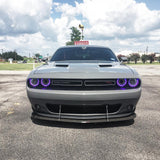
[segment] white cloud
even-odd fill
[[[68,10],[67,14],[62,14],[60,18],[53,19],[51,16],[52,13],[57,14],[51,10],[52,6],[60,7],[58,3],[53,5],[52,0],[24,0],[18,1],[20,0],[0,0],[0,39],[1,47],[5,50],[13,50],[15,49],[20,52],[39,52],[41,53],[46,51],[51,52],[55,51],[60,45],[65,45],[66,41],[70,41],[70,27],[78,25],[81,21],[76,19]],[[68,5],[62,5],[63,10],[69,9],[71,12],[72,6]],[[56,10],[58,11],[58,7]]]
[[[70,40],[70,30],[69,28],[73,26],[78,27],[79,24],[83,23],[85,27],[84,32],[85,39],[90,40],[90,44],[104,45],[108,46],[117,52],[145,50],[148,45],[150,50],[156,51],[160,50],[160,29],[160,11],[153,10],[149,10],[145,4],[146,3],[138,3],[134,0],[85,0],[81,3],[75,2],[75,6],[64,3],[55,3],[50,0],[0,0],[0,42],[1,48],[8,50],[12,50],[16,49],[21,52],[38,52],[42,53],[46,52],[53,53],[54,50],[60,46],[65,45],[65,42]],[[57,12],[60,16],[56,17]]]
[[[48,19],[50,16],[50,12],[52,1],[50,0],[25,0],[1,0],[0,3],[0,25],[1,23],[2,27],[0,27],[0,35],[15,35],[25,33],[35,33],[39,31],[39,23],[46,19]]]
[[[66,3],[63,4],[59,3],[53,3],[53,4],[56,8],[54,9],[58,12],[62,12],[62,16],[72,16],[72,17],[76,15],[77,14],[78,14],[77,10],[78,11],[76,7],[73,7],[73,6]]]
[[[117,37],[124,38],[128,38],[145,36],[150,31],[156,29],[160,27],[160,11],[152,11],[148,9],[144,3],[136,3],[136,1],[132,0],[111,0],[113,1],[107,0],[84,0],[84,3],[77,4],[77,10],[79,10],[88,21],[90,26],[88,29],[87,35],[89,39],[95,39],[96,37],[100,38],[101,37],[107,39],[112,37],[113,38]]]
[[[55,24],[54,23],[52,18],[48,18],[50,19],[47,19],[41,22],[40,25],[40,30],[42,34],[46,39],[56,41],[57,39],[57,28]]]
[[[119,54],[126,56],[127,56],[133,53],[135,51],[131,50],[121,50],[123,51],[119,51],[114,54],[119,55],[121,55]]]
[[[55,50],[59,47],[60,47],[59,43],[51,41],[46,41],[46,39],[42,36],[43,35],[39,32],[34,34],[28,35],[30,34],[24,34],[17,37],[10,36],[6,36],[5,41],[6,42],[1,42],[1,49],[2,47],[4,52],[6,51],[15,50],[19,53],[23,55],[27,55],[28,57],[28,54],[32,55],[36,53],[40,53],[45,56],[45,55],[49,54],[52,55]]]
[[[93,44],[109,45],[117,50],[120,48],[126,50],[126,48],[134,48],[134,50],[143,50],[146,46],[150,45],[153,50],[153,44],[156,48],[160,49],[160,47],[152,41],[159,40],[160,36],[160,33],[156,31],[160,26],[160,11],[153,10],[149,10],[145,4],[146,3],[138,3],[134,0],[111,0],[113,1],[107,0],[83,0],[83,3],[76,2],[75,8],[68,4],[64,4],[56,3],[55,8],[56,11],[62,13],[62,17],[60,18],[67,17],[68,21],[72,18],[78,18],[82,15],[85,28],[84,32],[85,38],[89,40]],[[61,35],[61,31],[59,34]]]
[[[0,42],[1,46],[4,50],[4,51],[17,49],[16,50],[20,53],[25,54],[29,52],[32,53],[38,52],[41,53],[46,52],[53,53],[53,52],[59,44],[56,42],[57,38],[56,27],[51,17],[52,1],[52,0],[18,0],[1,0],[0,3]]]

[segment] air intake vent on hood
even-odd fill
[[[99,65],[99,67],[112,67],[112,65],[108,65],[102,64],[104,65]]]
[[[56,67],[68,67],[68,65],[66,64],[56,64]]]

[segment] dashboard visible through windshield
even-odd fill
[[[113,52],[108,48],[92,47],[70,47],[68,48],[61,48],[57,50],[51,59],[51,61],[64,61],[81,60],[91,60],[106,61],[110,61],[117,62],[117,59]]]

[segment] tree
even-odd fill
[[[70,28],[71,30],[71,35],[70,33],[71,37],[71,41],[67,42],[66,41],[66,45],[74,45],[74,41],[79,41],[81,38],[81,33],[76,27],[72,27]]]
[[[131,60],[135,62],[136,65],[138,60],[139,60],[140,56],[138,53],[132,53],[130,56]]]
[[[158,58],[158,62],[160,63],[160,55]]]
[[[70,28],[72,32],[71,35],[71,40],[72,42],[77,41],[79,41],[81,38],[81,33],[76,27],[72,27]]]
[[[127,63],[129,64],[131,60],[130,56],[127,56]]]
[[[74,42],[70,41],[65,43],[67,44],[65,45],[74,45]]]
[[[23,60],[23,57],[17,54],[16,51],[8,51],[10,52],[5,52],[2,54],[2,58],[6,60],[10,59],[8,58],[13,58],[13,60]]]
[[[38,53],[36,53],[35,56],[37,58],[39,58],[41,55]]]
[[[154,60],[155,58],[155,53],[150,54],[148,56],[148,58],[150,61],[151,64]]]
[[[148,59],[148,55],[143,54],[141,57],[142,62],[145,64],[145,63]]]

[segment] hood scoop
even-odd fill
[[[68,67],[70,65],[66,64],[55,64],[56,67]]]
[[[99,67],[112,67],[112,65],[104,64],[100,64]]]

